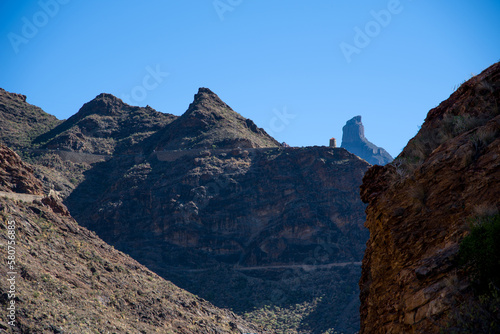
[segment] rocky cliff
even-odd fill
[[[43,195],[43,189],[39,180],[37,180],[33,174],[33,169],[29,166],[23,163],[20,157],[5,146],[0,144],[0,161],[1,165],[0,172],[0,191],[7,192],[11,192],[38,195]]]
[[[218,309],[206,301],[178,288],[171,283],[161,278],[131,258],[105,243],[93,233],[80,226],[67,213],[60,213],[64,207],[55,197],[32,201],[12,199],[18,196],[40,195],[41,183],[29,172],[30,168],[12,151],[0,145],[0,181],[2,193],[0,197],[0,237],[3,254],[7,254],[7,241],[12,239],[7,232],[7,225],[14,226],[15,236],[15,263],[10,270],[6,264],[0,268],[0,272],[3,278],[0,283],[0,302],[3,312],[14,302],[15,328],[6,323],[11,320],[4,316],[0,322],[2,333],[95,333],[99,332],[140,333],[254,333],[262,332],[228,311]],[[14,285],[6,280],[8,270],[16,272]],[[11,184],[30,185],[21,187],[10,187]],[[12,255],[13,246],[9,246]],[[8,296],[15,291],[15,296]]]
[[[361,116],[356,116],[347,122],[343,129],[343,134],[341,147],[360,157],[373,165],[384,165],[392,161],[393,159],[388,152],[384,149],[375,145],[366,139],[364,132],[364,127],[361,121]]]
[[[365,175],[361,189],[362,200],[368,203],[366,225],[371,233],[363,263],[363,274],[360,282],[361,294],[361,333],[438,333],[454,323],[453,314],[458,303],[471,298],[470,279],[467,274],[457,263],[456,258],[460,242],[469,231],[470,219],[497,213],[500,205],[500,62],[465,83],[445,101],[430,111],[420,130],[394,162],[384,167],[374,166]]]

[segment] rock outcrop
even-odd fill
[[[470,282],[464,271],[457,267],[456,256],[461,241],[469,231],[469,219],[498,213],[500,203],[500,62],[465,83],[445,101],[430,111],[418,134],[411,140],[394,162],[383,167],[374,165],[365,175],[361,189],[361,197],[368,205],[366,226],[371,231],[363,264],[363,274],[360,282],[361,294],[361,333],[438,333],[453,322],[454,305],[459,301],[470,299]]]
[[[343,134],[341,147],[360,157],[373,165],[384,165],[392,161],[393,159],[389,153],[384,149],[375,145],[366,139],[364,132],[364,127],[361,121],[361,116],[356,116],[347,122],[343,129]]]
[[[8,278],[7,271],[15,272],[15,297],[10,298],[8,292],[13,290],[11,282],[6,279],[0,280],[0,306],[4,310],[15,302],[15,328],[8,324],[9,319],[5,316],[0,320],[0,331],[7,333],[95,333],[99,332],[130,333],[264,333],[227,310],[221,310],[204,300],[176,287],[158,276],[136,261],[105,243],[93,233],[78,225],[74,219],[57,211],[63,206],[55,198],[29,203],[17,201],[0,196],[1,233],[0,240],[6,255],[8,238],[7,225],[15,227],[15,262],[11,271],[6,265],[0,267],[1,277]],[[0,184],[10,184],[14,174],[17,184],[33,184],[23,189],[23,193],[38,194],[42,184],[29,172],[30,167],[24,164],[14,152],[0,145]],[[13,254],[11,244],[9,254]]]
[[[39,195],[43,195],[43,189],[40,182],[33,174],[33,169],[24,163],[18,155],[5,146],[0,144],[0,191],[7,192],[12,192],[26,194]]]

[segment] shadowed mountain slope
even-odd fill
[[[182,290],[161,278],[134,260],[105,243],[93,233],[78,225],[56,197],[47,197],[33,202],[11,199],[15,195],[24,196],[26,192],[18,193],[3,187],[6,194],[0,195],[1,237],[3,251],[6,255],[8,238],[7,225],[15,227],[15,263],[10,270],[7,265],[0,267],[1,277],[7,277],[7,271],[15,271],[15,297],[10,298],[7,293],[13,290],[6,278],[0,282],[0,304],[5,311],[14,300],[16,311],[16,327],[8,326],[5,316],[0,322],[0,327],[4,333],[100,333],[104,332],[125,333],[240,333],[261,332],[228,311],[219,309],[202,299]],[[5,176],[17,174],[17,183],[34,185],[27,190],[29,194],[40,194],[41,184],[29,173],[30,167],[24,164],[14,152],[0,145],[0,184],[12,183]]]
[[[364,205],[359,199],[358,188],[369,164],[343,149],[326,147],[284,148],[253,124],[230,109],[211,91],[202,87],[186,113],[146,140],[143,151],[152,153],[138,161],[135,157],[119,156],[95,165],[85,175],[85,179],[65,201],[79,223],[97,232],[105,240],[168,279],[222,307],[231,308],[241,314],[261,310],[266,304],[292,311],[297,322],[285,329],[292,333],[302,327],[305,332],[321,333],[333,328],[352,333],[356,331],[357,301],[355,284],[367,237],[364,227]],[[312,271],[308,273],[299,268],[304,264],[313,264]],[[307,304],[308,311],[299,313],[297,305]],[[305,326],[308,316],[317,322]],[[276,298],[276,290],[288,297]],[[353,301],[352,306],[344,313],[344,306]],[[298,288],[294,282],[304,279]]]

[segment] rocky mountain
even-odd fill
[[[160,131],[157,136],[153,137],[151,141],[153,146],[156,150],[174,150],[197,149],[228,148],[251,148],[274,147],[282,146],[275,139],[270,136],[262,129],[257,127],[253,121],[245,118],[233,110],[214,93],[210,90],[206,88],[200,88],[193,101],[185,113],[173,122]]]
[[[50,130],[56,126],[61,122],[55,117],[46,113],[38,107],[30,104],[26,102],[26,96],[20,94],[12,93],[0,88],[0,142],[12,148],[17,149],[24,147],[30,146],[32,141],[38,136]]]
[[[208,89],[201,88],[186,112],[180,117],[159,113],[150,108],[131,107],[111,95],[102,94],[83,106],[78,113],[53,129],[37,137],[36,144],[23,148],[31,154],[23,156],[33,163],[34,172],[43,185],[43,191],[59,194],[78,223],[97,232],[100,237],[161,276],[223,308],[228,308],[276,333],[330,333],[336,331],[354,334],[359,328],[359,303],[357,282],[360,275],[360,266],[368,234],[363,226],[365,205],[359,200],[358,188],[369,164],[341,148],[317,147],[297,148],[283,147],[250,120],[235,112]]]
[[[458,256],[461,242],[473,226],[470,222],[497,214],[500,207],[500,62],[465,83],[445,101],[430,111],[420,130],[394,162],[383,167],[374,165],[365,175],[361,189],[362,200],[368,203],[366,225],[371,233],[363,263],[363,274],[360,282],[361,294],[361,333],[439,333],[444,332],[467,333],[493,333],[499,330],[498,311],[488,314],[483,307],[488,297],[476,298],[470,284],[474,281],[467,268],[461,265]],[[483,237],[480,248],[487,247]],[[482,323],[477,324],[478,319],[482,319]]]
[[[108,242],[130,255],[157,273],[220,307],[229,308],[242,315],[266,325],[269,330],[296,333],[326,332],[333,329],[354,333],[357,329],[358,302],[356,283],[368,234],[362,225],[364,221],[364,208],[357,191],[368,164],[345,150],[324,147],[306,148],[284,148],[251,121],[237,114],[208,89],[201,88],[186,112],[139,145],[145,154],[141,156],[115,155],[109,159],[93,165],[85,174],[84,181],[75,188],[65,202],[79,223],[95,231]]]
[[[204,300],[176,287],[158,276],[136,261],[105,243],[93,233],[78,225],[58,199],[54,197],[36,198],[41,193],[42,185],[32,174],[29,167],[10,149],[0,145],[0,181],[1,187],[0,204],[2,253],[7,254],[7,242],[13,240],[7,231],[15,231],[15,244],[9,247],[9,254],[15,254],[15,263],[9,270],[6,263],[0,269],[3,278],[15,276],[15,281],[0,280],[0,304],[4,312],[14,304],[15,311],[10,312],[15,315],[15,328],[7,323],[10,319],[4,316],[0,322],[2,333],[231,333],[263,333],[227,310],[221,310]]]
[[[112,95],[103,93],[84,105],[77,113],[50,131],[41,135],[35,139],[34,143],[39,144],[41,149],[68,150],[85,153],[109,155],[115,153],[130,153],[129,151],[134,149],[135,145],[154,133],[158,131],[177,118],[176,116],[159,112],[148,106],[144,108],[131,106]]]
[[[332,328],[352,333],[357,329],[358,299],[356,283],[368,233],[363,227],[365,207],[359,199],[357,189],[369,164],[341,148],[290,148],[199,150],[173,160],[158,160],[159,154],[137,164],[132,158],[118,157],[94,166],[86,175],[86,180],[77,187],[65,202],[80,223],[97,232],[104,240],[130,255],[160,275],[221,307],[230,308],[242,315],[257,317],[272,330],[278,330],[261,311],[267,307],[277,307],[280,314],[291,313],[298,320],[283,329],[290,333],[323,333]],[[306,325],[308,316],[316,321]],[[305,304],[306,312],[296,306]]]
[[[354,116],[351,120],[347,121],[345,126],[343,128],[343,134],[341,147],[360,157],[373,165],[384,165],[392,161],[393,159],[389,153],[384,149],[375,145],[366,139],[364,132],[364,127],[361,120],[361,116]]]
[[[299,149],[257,149],[205,150],[170,161],[160,161],[154,156],[137,165],[133,159],[121,157],[97,164],[87,173],[86,178],[67,198],[66,203],[79,222],[95,232],[112,245],[130,255],[160,275],[222,307],[231,308],[241,314],[275,305],[286,309],[293,308],[298,304],[319,302],[320,298],[326,299],[308,312],[323,320],[312,324],[314,330],[334,328],[355,332],[357,324],[357,290],[355,285],[368,233],[363,227],[364,207],[356,191],[369,164],[344,150],[318,147]],[[353,306],[343,315],[344,307],[352,302]],[[299,318],[297,326],[304,325]]]

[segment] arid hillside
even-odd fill
[[[14,240],[9,249],[15,257],[15,262],[10,269],[5,264],[0,269],[3,278],[7,277],[7,271],[15,271],[15,288],[4,278],[0,283],[0,303],[3,310],[14,301],[15,309],[15,327],[10,326],[4,316],[0,323],[1,332],[9,333],[188,333],[257,333],[261,332],[228,311],[219,309],[202,299],[182,290],[161,278],[128,256],[108,245],[93,233],[78,225],[61,202],[55,196],[32,200],[31,195],[41,194],[42,185],[30,172],[31,168],[22,162],[18,155],[4,146],[0,146],[0,179],[1,185],[0,204],[2,253],[7,254],[7,241]],[[15,231],[15,238],[9,238],[11,229]],[[8,296],[15,290],[15,296]]]

